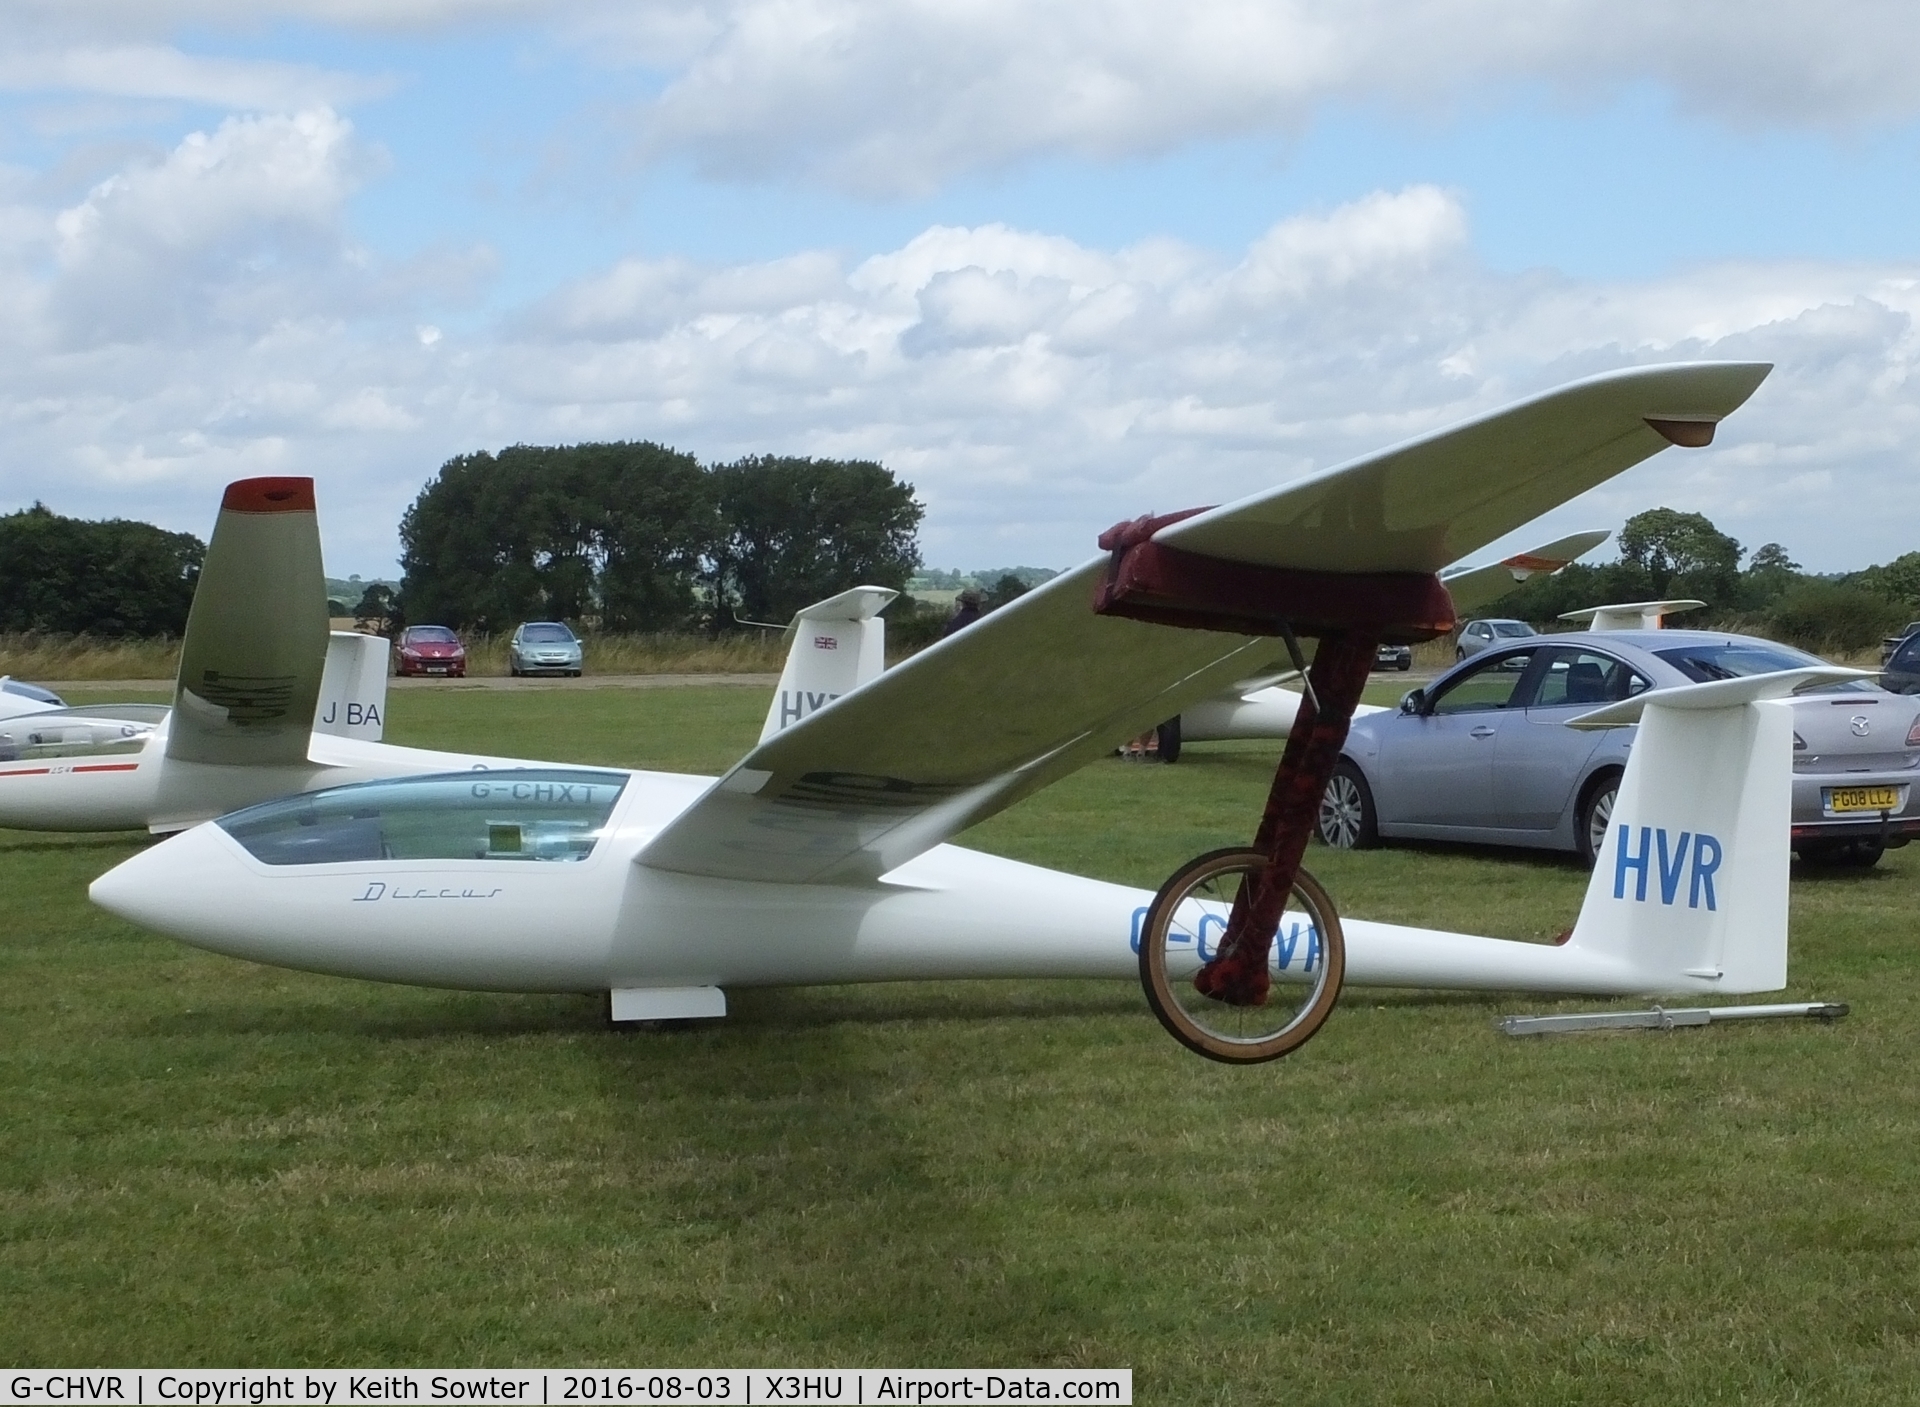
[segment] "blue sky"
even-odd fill
[[[1838,570],[1919,548],[1912,312],[1920,293],[1920,21],[1894,5],[1688,7],[1461,0],[1425,5],[1029,5],[677,4],[159,0],[27,7],[0,46],[0,281],[22,314],[0,337],[0,511],[40,498],[64,512],[138,515],[204,534],[220,483],[249,472],[312,472],[320,479],[330,571],[391,574],[398,512],[447,455],[519,441],[654,437],[714,459],[758,451],[873,455],[914,480],[929,505],[925,551],[932,565],[1067,564],[1114,517],[1244,493],[1606,365],[1724,355],[1778,359],[1782,368],[1715,450],[1677,467],[1639,469],[1542,526],[1607,526],[1656,501],[1704,511],[1750,545],[1778,539],[1810,567]]]

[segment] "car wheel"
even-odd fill
[[[1401,663],[1398,667],[1401,672],[1410,672],[1412,665],[1411,657]]]
[[[1456,647],[1455,656],[1456,662],[1464,661],[1466,657],[1466,652],[1463,647]]]
[[[1596,863],[1605,842],[1620,782],[1620,772],[1608,772],[1591,783],[1578,812],[1576,827],[1576,843],[1582,859],[1590,866]]]
[[[1342,760],[1335,767],[1329,779],[1318,810],[1316,829],[1322,841],[1330,847],[1338,849],[1359,850],[1374,848],[1379,844],[1376,813],[1369,786],[1358,768],[1349,761]]]
[[[1884,844],[1877,840],[1854,840],[1843,839],[1807,842],[1798,847],[1798,855],[1804,865],[1817,868],[1845,867],[1870,868],[1878,864],[1884,853]]]

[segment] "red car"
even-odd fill
[[[396,673],[402,676],[425,675],[464,677],[466,670],[466,653],[456,634],[448,627],[426,625],[406,627],[395,642]]]

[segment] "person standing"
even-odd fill
[[[955,612],[943,630],[942,639],[951,636],[980,619],[983,614],[983,594],[976,588],[967,588],[959,593]]]

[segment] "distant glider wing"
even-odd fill
[[[637,864],[714,877],[799,883],[866,883],[1239,679],[1271,665],[1273,640],[1169,627],[1092,613],[1091,600],[1108,563],[1101,557],[1063,574],[764,741],[639,852]],[[1766,365],[1716,363],[1632,369],[1582,381],[1456,427],[1173,524],[1156,539],[1228,561],[1340,571],[1436,571],[1674,442],[1705,443],[1705,429],[1744,402],[1770,369]]]
[[[228,486],[196,588],[183,643],[166,755],[185,761],[237,765],[297,765],[306,763],[329,642],[329,625],[312,480],[307,478],[255,478]]]
[[[1535,576],[1553,574],[1602,542],[1610,535],[1609,530],[1592,530],[1563,537],[1553,542],[1480,567],[1443,572],[1441,578],[1453,600],[1457,612],[1463,615],[1476,612]]]

